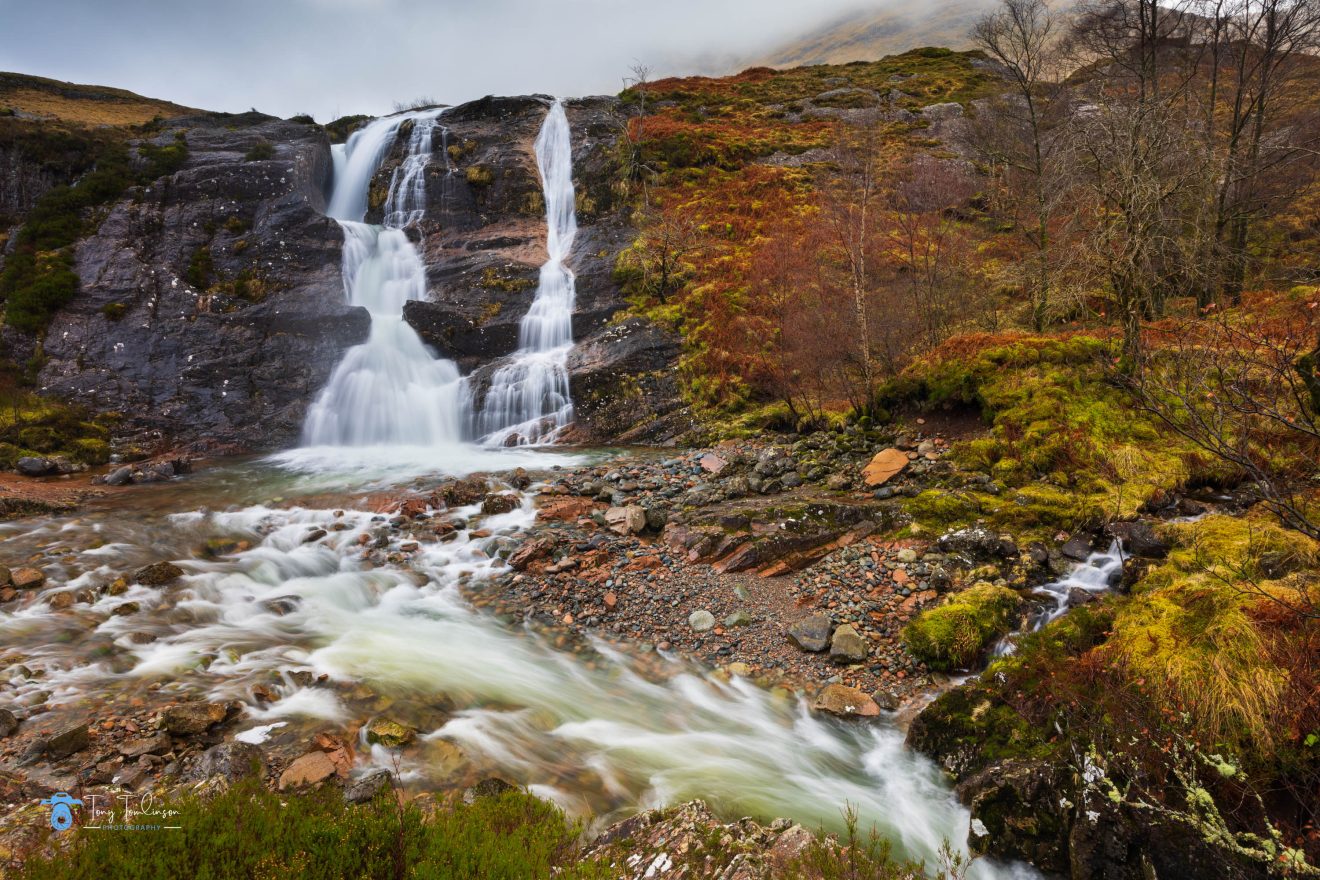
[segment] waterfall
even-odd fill
[[[334,150],[335,182],[327,213],[338,221],[343,230],[342,278],[348,303],[366,308],[372,317],[369,339],[346,353],[308,413],[302,436],[305,446],[369,446],[390,445],[433,446],[459,443],[464,439],[468,408],[467,389],[454,362],[434,357],[402,315],[405,302],[426,296],[425,264],[403,228],[419,221],[425,214],[426,177],[439,110],[423,110],[375,120]],[[390,179],[383,227],[364,223],[371,182],[383,158],[406,121],[413,122],[406,157]]]
[[[566,362],[572,346],[572,318],[575,296],[573,272],[563,264],[571,250],[576,231],[575,196],[572,178],[572,147],[568,122],[561,101],[554,101],[534,145],[542,182],[547,221],[547,259],[541,268],[538,286],[530,309],[520,323],[519,346],[509,363],[495,371],[478,420],[477,431],[484,444],[497,446],[528,445],[550,442],[573,418]]]

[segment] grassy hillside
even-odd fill
[[[155,118],[166,118],[192,114],[200,111],[170,102],[144,97],[123,89],[71,83],[12,72],[0,72],[0,115],[26,115],[42,119],[89,126],[128,126],[144,124]]]

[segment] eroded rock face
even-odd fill
[[[329,143],[320,128],[246,113],[237,117],[205,116],[174,120],[157,138],[167,144],[184,131],[190,155],[182,169],[128,195],[112,207],[97,232],[76,246],[76,269],[81,281],[80,295],[53,319],[43,347],[49,360],[39,376],[44,392],[99,409],[124,412],[127,430],[145,435],[157,432],[215,447],[257,448],[286,445],[298,435],[306,405],[323,384],[342,350],[364,338],[370,323],[364,311],[346,306],[339,277],[341,237],[336,224],[321,214],[330,174]],[[273,158],[248,160],[248,151],[262,141],[275,145]]]

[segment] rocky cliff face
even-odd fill
[[[183,130],[190,156],[182,170],[133,192],[110,209],[95,234],[78,244],[75,267],[81,280],[80,295],[54,319],[46,335],[39,382],[43,392],[98,409],[122,411],[127,429],[220,447],[259,448],[284,444],[296,438],[306,403],[324,381],[341,350],[365,337],[368,315],[345,305],[338,276],[340,241],[337,226],[321,214],[330,169],[328,140],[318,127],[253,116],[178,119],[159,136],[166,143]],[[21,351],[22,341],[10,336],[11,348]]]
[[[365,311],[346,306],[340,274],[342,234],[323,213],[332,175],[328,137],[318,126],[249,115],[199,116],[173,120],[158,136],[163,145],[183,132],[190,158],[180,171],[129,193],[76,249],[81,294],[53,321],[42,345],[6,330],[5,338],[16,361],[38,356],[42,392],[98,409],[122,411],[128,432],[220,448],[265,450],[296,443],[304,413],[346,348],[364,339],[370,322]],[[481,396],[491,370],[517,347],[519,322],[531,304],[545,250],[544,204],[532,146],[549,103],[548,97],[487,98],[446,111],[427,179],[428,212],[415,231],[428,266],[428,300],[408,304],[406,318],[439,354],[457,360]],[[634,440],[672,434],[675,429],[639,430],[635,411],[624,419],[608,389],[628,387],[622,373],[649,374],[642,382],[655,412],[670,413],[679,407],[675,385],[655,378],[677,353],[676,344],[648,325],[622,333],[606,324],[624,305],[612,275],[617,254],[632,239],[627,214],[612,190],[614,146],[622,121],[614,98],[573,101],[567,108],[573,130],[579,228],[572,263],[578,279],[574,336],[591,356],[574,358],[574,388],[581,391],[579,437],[584,440],[612,439],[626,430]],[[390,179],[403,157],[408,132],[402,130],[373,183],[367,220],[380,222]]]

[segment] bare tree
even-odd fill
[[[867,304],[869,299],[870,275],[874,272],[876,220],[881,208],[880,200],[884,191],[882,183],[887,166],[887,156],[880,120],[869,115],[857,122],[839,124],[836,128],[831,154],[835,172],[821,189],[820,212],[846,267],[847,287],[853,307],[854,337],[868,406],[877,388],[876,373],[872,355],[873,345]]]
[[[623,79],[625,90],[634,100],[635,112],[623,118],[620,124],[621,141],[624,147],[622,180],[625,186],[640,185],[643,205],[649,205],[648,178],[655,172],[644,163],[643,152],[646,136],[645,130],[647,109],[647,102],[649,97],[651,69],[647,65],[637,62],[630,68],[629,75]]]
[[[998,62],[1010,84],[1010,91],[986,102],[972,124],[968,141],[1000,187],[1001,199],[1023,222],[1017,223],[1033,253],[1025,285],[1031,302],[1032,325],[1037,332],[1043,330],[1053,291],[1051,222],[1067,199],[1065,180],[1067,161],[1059,155],[1068,141],[1058,135],[1059,107],[1063,95],[1058,80],[1060,65],[1058,20],[1044,0],[1006,0],[978,21],[971,32],[972,43]]]

